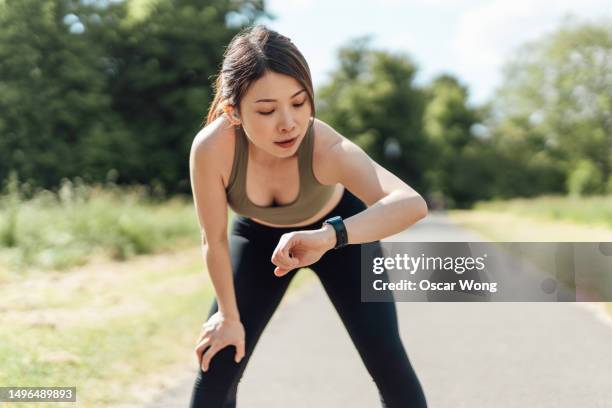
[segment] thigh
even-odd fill
[[[230,255],[236,300],[241,318],[251,323],[256,316],[261,316],[262,312],[275,306],[281,299],[294,275],[290,274],[280,278],[273,274],[275,266],[271,261],[272,250],[268,242],[258,242],[256,237],[236,235],[230,235]],[[209,311],[208,318],[219,309],[216,297]]]
[[[400,337],[395,304],[391,295],[385,302],[361,302],[361,250],[360,245],[352,245],[328,253],[312,269],[316,272],[358,351],[368,371],[379,389],[383,406],[391,408],[400,407],[427,407],[422,388],[409,360]],[[388,279],[385,275],[381,275],[381,279]]]
[[[277,277],[273,274],[274,266],[271,262],[271,252],[265,242],[259,242],[253,237],[246,237],[233,234],[230,238],[230,251],[233,275],[233,281],[240,318],[245,330],[245,355],[239,364],[234,362],[235,347],[227,347],[219,351],[212,359],[207,372],[203,372],[200,367],[192,395],[191,407],[235,407],[235,398],[236,388],[259,338],[281,300],[290,282],[295,274],[291,273],[281,278]],[[209,312],[209,317],[219,309],[215,298]]]
[[[360,245],[350,245],[343,248],[329,251],[312,268],[316,273],[333,305],[347,329],[352,339],[357,344],[369,341],[378,336],[387,337],[399,336],[396,310],[392,295],[384,302],[361,302],[361,253]]]
[[[275,267],[271,260],[272,250],[269,243],[257,241],[256,237],[246,237],[238,235],[232,235],[230,239],[230,252],[233,275],[234,290],[241,321],[245,329],[246,352],[253,348],[258,338],[276,309],[295,274],[295,271],[282,277],[277,277],[273,273]],[[216,297],[209,311],[209,317],[218,310]]]

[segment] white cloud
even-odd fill
[[[456,35],[452,42],[451,48],[455,59],[454,64],[460,76],[472,84],[476,94],[476,99],[485,98],[484,89],[489,90],[500,81],[501,68],[508,55],[517,47],[526,42],[537,38],[559,26],[563,17],[569,14],[582,18],[600,17],[609,10],[607,2],[602,0],[542,0],[535,2],[528,0],[494,0],[469,9],[460,16]]]
[[[392,6],[404,6],[409,5],[429,7],[464,7],[467,3],[482,2],[482,0],[377,0],[377,3],[381,5]]]
[[[391,36],[387,36],[383,37],[379,35],[374,37],[373,46],[376,48],[381,48],[391,52],[398,51],[404,51],[408,50],[413,49],[418,45],[418,41],[413,35],[405,33],[406,34],[400,34],[396,33]]]
[[[312,8],[315,4],[317,0],[267,0],[266,3],[266,9],[270,10],[275,13],[282,15],[293,12],[297,12],[306,10]]]

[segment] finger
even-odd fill
[[[210,363],[210,361],[215,354],[219,351],[221,347],[216,344],[214,344],[203,354],[202,358],[201,367],[202,365],[202,369],[205,373],[207,371]]]
[[[292,259],[287,258],[281,254],[283,253],[281,252],[280,252],[272,259],[272,263],[281,268],[286,269],[290,269],[294,266],[293,263]]]
[[[282,250],[285,244],[286,240],[286,234],[282,235],[273,252],[271,258],[272,259],[276,258],[281,250]]]
[[[298,259],[294,255],[292,251],[293,247],[293,242],[287,244],[280,252],[280,256],[278,257],[279,261],[276,266],[286,269],[291,269],[295,268],[298,264]]]
[[[279,277],[281,277],[285,275],[285,274],[289,272],[289,269],[285,269],[278,267],[276,267],[274,271],[274,274]]]
[[[294,246],[295,246],[295,241],[291,239],[284,247],[282,252],[283,260],[284,262],[290,266],[293,266],[297,264],[297,260],[294,256],[292,251]]]
[[[277,262],[273,262],[278,268],[283,269],[288,271],[289,270],[293,269],[294,265],[289,264],[282,262],[275,261]]]
[[[273,253],[272,257],[273,263],[275,259],[277,263],[286,264],[289,262],[289,254],[290,250],[293,246],[293,234],[284,234],[279,241],[279,242]]]
[[[212,329],[206,328],[205,329],[203,328],[200,333],[196,341],[196,345],[197,344],[203,340],[204,338],[209,337],[213,331]]]
[[[212,341],[212,337],[208,336],[203,338],[198,342],[197,347],[204,349],[210,345]]]
[[[236,347],[235,362],[238,363],[241,361],[245,354],[245,345],[244,341],[241,341],[237,343]]]
[[[196,346],[195,351],[199,365],[201,365],[202,355],[207,348],[211,345],[211,340],[210,338],[206,338]]]
[[[291,263],[294,267],[298,265],[299,263],[299,258],[290,252],[289,254],[291,262]]]

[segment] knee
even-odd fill
[[[233,347],[227,347],[220,350],[210,361],[208,369],[205,373],[200,366],[199,371],[198,378],[201,383],[206,384],[206,387],[221,389],[225,388],[229,389],[233,384],[238,382],[242,374],[244,365],[247,359],[246,355],[239,364],[234,361],[235,351]]]
[[[193,390],[191,407],[235,407],[235,394],[246,363],[246,355],[240,363],[235,363],[234,358],[235,352],[233,347],[226,347],[218,352],[211,360],[207,372],[203,372],[200,366]]]

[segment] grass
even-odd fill
[[[612,195],[605,196],[579,197],[553,196],[545,196],[529,199],[516,199],[501,201],[480,202],[475,205],[476,212],[489,212],[510,214],[542,221],[566,221],[572,223],[607,228],[612,228]]]
[[[206,317],[213,295],[198,245],[199,230],[191,199],[179,198],[162,203],[151,200],[144,188],[121,189],[65,182],[58,195],[42,190],[26,201],[15,186],[0,198],[0,270],[0,362],[0,383],[4,386],[77,386],[77,404],[88,407],[126,406],[143,402],[143,395],[150,396],[166,379],[185,367],[196,366],[192,350],[200,326]],[[546,197],[539,199],[477,204],[475,211],[450,211],[452,219],[494,240],[540,241],[612,241],[609,198],[575,200]],[[292,283],[289,295],[313,278],[313,274],[301,272]],[[4,404],[18,408],[23,404]],[[55,403],[58,407],[75,405]],[[606,307],[612,312],[612,302]]]
[[[448,217],[465,227],[475,231],[492,241],[509,242],[579,242],[583,241],[612,242],[612,229],[601,224],[587,224],[564,220],[554,220],[550,218],[539,218],[533,214],[523,215],[510,212],[505,212],[500,209],[496,210],[486,209],[488,210],[453,210],[448,212]]]
[[[150,254],[163,252],[181,245],[197,245],[200,238],[199,228],[191,197],[177,197],[161,203],[151,199],[147,187],[120,188],[112,184],[89,186],[65,180],[58,194],[45,190],[37,191],[26,200],[22,191],[27,188],[12,183],[0,198],[0,276],[12,273],[26,273],[31,269],[60,270],[86,264],[96,257],[124,260],[140,254]]]
[[[96,269],[69,274],[50,273],[45,277],[16,281],[3,287],[0,307],[3,311],[0,321],[4,329],[0,333],[0,359],[2,366],[0,373],[0,384],[19,386],[77,386],[77,403],[89,407],[106,407],[117,403],[136,402],[138,393],[130,393],[129,389],[136,379],[142,384],[155,383],[155,374],[181,360],[186,351],[190,351],[213,295],[210,285],[205,283],[200,259],[192,257],[191,261],[175,267],[128,268],[129,263],[114,272]],[[20,297],[17,290],[27,290],[27,296]]]
[[[161,203],[151,199],[145,187],[88,186],[65,181],[59,192],[39,191],[24,199],[26,187],[13,184],[0,198],[0,327],[0,385],[5,386],[77,386],[77,404],[88,407],[136,406],[144,402],[177,373],[197,364],[192,349],[201,325],[205,320],[214,294],[199,247],[199,229],[191,198],[179,197]],[[292,284],[288,296],[312,278],[313,274],[300,272]],[[74,407],[74,403],[53,403],[57,406]],[[21,407],[22,403],[7,404],[2,407]],[[228,225],[234,215],[229,211]]]
[[[52,271],[25,279],[15,279],[0,287],[0,325],[5,329],[0,332],[0,383],[4,386],[77,386],[77,404],[88,407],[136,406],[159,390],[160,385],[179,372],[196,364],[192,351],[200,327],[206,317],[214,294],[211,285],[207,280],[199,247],[170,254],[137,257],[129,262],[102,262],[69,272]],[[314,274],[302,271],[293,282],[288,296],[292,296],[296,289],[312,279]],[[67,403],[57,403],[53,406],[74,406]],[[22,404],[9,404],[4,406],[17,408]]]

